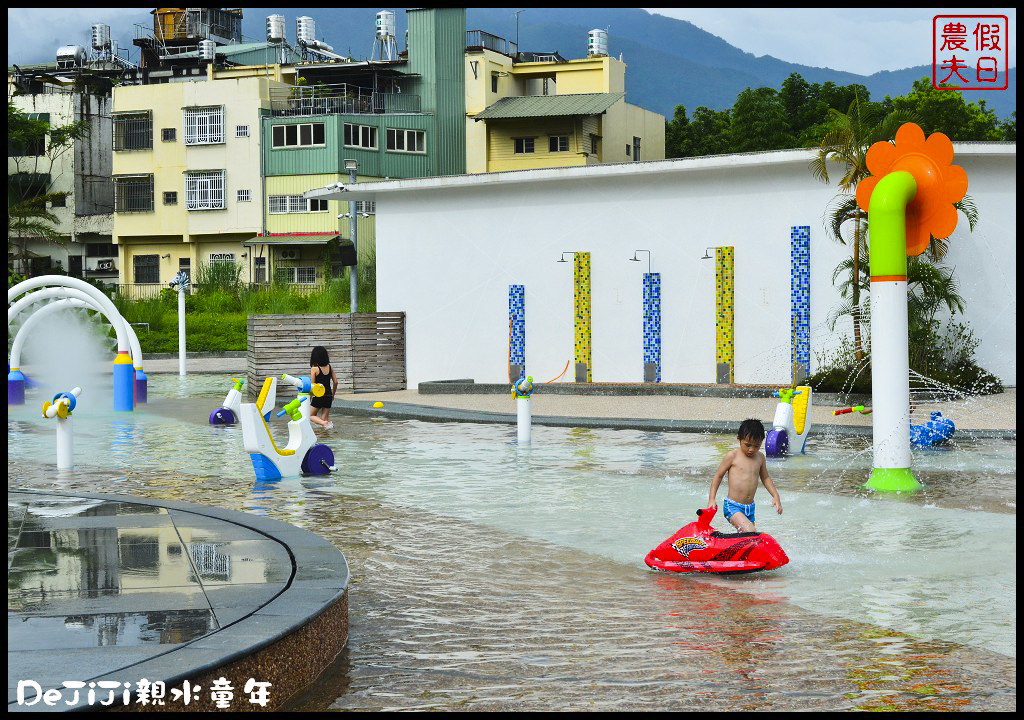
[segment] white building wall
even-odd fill
[[[639,253],[640,263],[629,262],[636,249],[651,250],[651,270],[662,274],[662,381],[680,383],[715,382],[715,260],[700,260],[707,246],[735,246],[735,382],[788,384],[790,377],[790,233],[793,226],[808,225],[811,233],[811,369],[852,330],[848,319],[831,331],[825,320],[840,299],[832,281],[833,269],[850,252],[825,234],[826,214],[837,190],[814,179],[808,169],[810,152],[786,152],[368,184],[356,195],[377,201],[377,309],[407,312],[407,369],[410,386],[425,380],[472,378],[479,382],[507,382],[509,284],[525,284],[527,370],[540,383],[558,376],[569,361],[564,380],[573,378],[573,264],[557,262],[563,251],[590,251],[592,275],[592,377],[595,382],[641,382],[643,377],[642,275],[647,269],[647,254]],[[972,235],[964,218],[951,240],[950,258],[969,308],[966,315],[982,342],[977,354],[981,365],[1015,386],[1015,146],[958,145],[956,162],[966,167],[981,221]]]

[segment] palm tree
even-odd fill
[[[830,218],[829,228],[834,238],[843,245],[847,244],[840,231],[846,222],[852,219],[855,223],[851,243],[853,255],[850,269],[851,279],[858,277],[861,267],[861,249],[867,234],[867,214],[859,208],[853,195],[858,183],[870,174],[867,168],[866,159],[868,150],[874,142],[893,139],[902,123],[915,120],[907,113],[894,111],[879,120],[877,111],[871,105],[865,107],[856,95],[846,114],[829,108],[830,128],[818,142],[811,146],[818,152],[810,166],[813,176],[829,184],[828,161],[837,162],[845,168],[837,184],[843,193],[837,197]],[[861,286],[858,282],[852,280],[852,309],[855,353],[858,363],[864,355],[859,311]]]

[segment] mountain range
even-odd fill
[[[621,54],[627,66],[626,79],[627,101],[672,118],[675,106],[682,103],[690,115],[700,105],[721,111],[732,107],[737,95],[747,87],[778,87],[792,73],[799,73],[808,83],[862,84],[867,87],[873,100],[908,94],[914,81],[932,74],[930,64],[866,75],[792,63],[767,55],[757,57],[686,21],[631,8],[531,8],[519,16],[519,44],[522,51],[546,52],[557,51],[568,60],[586,56],[588,30],[609,27],[609,53],[617,57]],[[322,37],[339,52],[363,60],[370,55],[374,36],[376,8],[288,8],[286,21],[290,36],[294,31],[294,16],[308,15],[316,20],[317,36]],[[517,32],[514,8],[467,8],[467,30],[481,30],[515,41]],[[968,102],[984,99],[1002,120],[1016,109],[1015,69],[1009,70],[1009,88],[1004,91],[964,91]],[[265,14],[276,11],[252,9],[243,18],[243,33],[256,39],[264,36]],[[397,10],[396,25],[399,49],[404,49],[405,12]]]
[[[731,108],[738,94],[748,87],[778,87],[794,71],[811,83],[864,84],[874,100],[909,93],[914,81],[931,75],[931,65],[865,75],[787,62],[769,55],[755,56],[686,21],[650,13],[640,8],[531,8],[521,14],[517,31],[515,8],[467,8],[467,30],[482,30],[515,42],[518,33],[521,51],[558,52],[567,59],[586,57],[587,33],[591,28],[609,28],[609,52],[617,57],[621,54],[627,66],[626,79],[627,101],[672,118],[676,104],[684,104],[689,115],[700,105],[719,110]],[[244,40],[264,40],[267,14],[285,14],[288,38],[294,39],[296,17],[306,15],[315,19],[317,37],[332,45],[336,51],[359,60],[369,58],[374,40],[376,8],[245,8],[243,20]],[[1008,90],[964,92],[967,101],[983,100],[1003,120],[1016,110],[1016,69],[1010,69]],[[134,21],[149,26],[153,20],[147,10],[125,10],[112,25],[112,33],[122,47],[130,47]],[[405,49],[406,12],[395,9],[398,48]],[[81,42],[65,31],[60,43]]]

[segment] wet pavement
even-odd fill
[[[40,691],[61,687],[65,681],[91,682],[103,678],[134,682],[143,677],[169,682],[222,664],[286,633],[321,610],[343,592],[348,580],[347,564],[341,553],[312,533],[265,518],[180,503],[105,496],[66,495],[12,490],[8,491],[8,709],[46,709],[27,706]],[[306,575],[296,579],[296,557],[305,560]],[[18,689],[21,680],[27,705],[18,706]]]

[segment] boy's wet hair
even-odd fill
[[[763,441],[766,434],[765,429],[761,421],[756,419],[746,419],[741,423],[737,435],[738,440],[748,439],[756,441]]]

